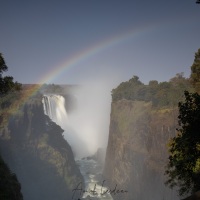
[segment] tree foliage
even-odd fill
[[[9,167],[6,164],[0,156],[0,199],[7,200],[23,200],[23,197],[21,193],[21,186],[17,179],[16,175],[10,171]],[[5,112],[3,115],[2,110],[4,109],[5,105],[9,105],[10,103],[10,95],[8,99],[7,100],[6,95],[10,92],[11,92],[22,89],[21,88],[21,84],[17,83],[18,82],[13,82],[13,77],[9,76],[5,76],[5,77],[2,76],[3,72],[7,71],[9,69],[8,68],[3,57],[1,53],[0,54],[0,125],[3,120],[1,119],[5,118]]]
[[[112,99],[113,101],[117,101],[123,99],[132,100],[147,101],[151,101],[153,105],[153,106],[157,107],[170,106],[177,106],[178,102],[180,101],[184,91],[187,90],[191,91],[192,89],[191,87],[188,79],[184,78],[183,73],[178,73],[177,75],[168,82],[163,82],[157,83],[159,82],[155,80],[151,80],[148,85],[143,84],[139,79],[139,77],[135,76],[133,76],[130,80],[126,82],[122,82],[118,87],[112,90]]]
[[[2,54],[0,52],[0,74],[2,75],[3,72],[7,71],[8,68],[6,64]]]
[[[19,99],[20,93],[17,91],[21,90],[21,84],[13,81],[13,77],[11,76],[3,76],[3,73],[7,71],[8,69],[8,68],[4,59],[3,55],[0,52],[0,129],[4,123],[5,122],[6,122],[8,118],[9,108],[10,110],[12,109],[10,106]]]
[[[21,84],[18,83],[13,81],[13,77],[11,76],[7,76],[3,77],[3,73],[7,71],[8,69],[8,68],[5,62],[3,55],[0,52],[0,96],[7,94],[8,92],[13,91],[20,90],[21,88]]]
[[[166,183],[172,188],[177,186],[179,189],[179,194],[181,195],[186,194],[190,192],[195,192],[200,189],[200,125],[200,95],[197,93],[190,93],[185,90],[185,101],[178,104],[179,110],[179,117],[178,115],[179,123],[179,127],[177,130],[178,135],[171,139],[169,147],[170,156],[169,157],[169,161],[166,172],[169,178]]]
[[[192,84],[197,92],[200,93],[200,49],[198,49],[198,50],[195,54],[194,62],[193,63],[191,67],[191,74],[190,79]]]

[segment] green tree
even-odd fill
[[[194,62],[193,63],[191,67],[191,74],[190,79],[192,84],[197,92],[200,93],[200,49],[198,49],[198,50],[195,54]]]
[[[7,71],[8,67],[7,67],[4,59],[1,53],[0,54],[0,74],[1,74],[5,71]]]
[[[11,91],[13,91],[20,90],[21,88],[21,84],[17,83],[19,82],[14,82],[12,76],[7,76],[3,77],[3,72],[5,72],[9,69],[8,68],[5,62],[3,55],[0,52],[0,96],[4,95]]]
[[[168,175],[168,179],[166,183],[172,188],[177,186],[179,191],[180,196],[191,192],[195,192],[200,189],[200,125],[199,127],[200,121],[200,95],[197,93],[190,93],[185,90],[185,101],[178,104],[179,110],[179,117],[178,115],[179,123],[179,127],[177,130],[177,136],[171,139],[169,146],[169,153],[170,151],[169,162],[167,167],[166,174]]]
[[[0,156],[0,199],[7,200],[23,200],[23,197],[21,193],[21,186],[17,179],[16,175],[10,171],[9,167],[6,164]],[[5,95],[11,91],[21,90],[21,84],[17,83],[18,82],[13,82],[13,77],[9,76],[5,76],[5,77],[2,76],[3,72],[7,71],[9,69],[8,68],[3,57],[1,53],[0,54],[0,100],[3,98],[5,97]],[[1,118],[3,118],[6,116],[2,114],[2,106],[1,104],[0,106],[0,125],[1,123]],[[4,105],[6,103],[4,102],[3,102]],[[0,102],[2,104],[1,100]]]

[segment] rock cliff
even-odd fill
[[[2,159],[0,156],[0,199],[5,200],[23,200],[23,197],[21,191],[21,186],[15,174],[11,172],[11,171]]]
[[[51,200],[62,200],[71,199],[72,195],[72,190],[76,187],[79,182],[83,182],[83,178],[75,162],[71,148],[63,137],[62,135],[63,131],[60,127],[53,122],[44,114],[41,99],[32,100],[25,104],[21,110],[10,118],[8,124],[1,133],[0,141],[1,153],[3,158],[13,172],[17,175],[18,179],[21,184],[23,196],[25,200],[42,200],[46,199]]]
[[[109,137],[105,163],[104,174],[108,187],[112,189],[116,188],[120,190],[127,190],[126,194],[120,191],[117,195],[113,193],[113,199],[134,200],[159,200],[163,199],[174,200],[178,199],[176,192],[169,189],[164,185],[165,179],[164,173],[168,155],[167,150],[167,144],[170,138],[175,135],[175,129],[177,125],[177,109],[153,109],[151,104],[143,101],[133,101],[124,99],[112,103],[111,111],[110,124]]]

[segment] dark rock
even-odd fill
[[[190,196],[186,198],[182,199],[183,200],[200,200],[200,191],[197,191],[197,192]]]
[[[43,111],[43,107],[41,99],[37,99],[37,101],[31,100],[25,104],[23,108],[19,113],[14,115],[10,118],[7,130],[7,134],[9,137],[0,138],[0,146],[3,159],[8,163],[9,167],[17,176],[20,183],[21,183],[24,199],[33,200],[42,200],[46,199],[51,200],[57,200],[70,199],[72,196],[72,190],[76,187],[78,183],[83,182],[84,184],[83,178],[77,165],[75,162],[71,148],[67,142],[63,137],[63,130],[46,116]]]

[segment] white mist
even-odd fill
[[[94,154],[98,148],[106,148],[107,143],[108,129],[109,125],[110,103],[111,102],[110,93],[106,94],[103,86],[101,85],[92,84],[85,86],[81,86],[73,92],[76,98],[77,104],[75,110],[68,115],[65,106],[65,100],[63,96],[55,94],[44,95],[43,99],[43,103],[44,109],[45,114],[49,116],[51,120],[60,125],[63,130],[64,128],[64,136],[65,138],[71,146],[76,158],[79,158]]]
[[[78,157],[82,157],[94,154],[98,148],[106,148],[107,142],[108,133],[109,125],[110,107],[111,99],[110,92],[106,90],[103,85],[96,82],[92,84],[80,86],[80,88],[73,92],[77,100],[77,106],[76,110],[69,115],[69,125],[74,132],[78,135],[79,140],[80,144],[76,146],[76,150],[75,152]]]
[[[106,149],[108,140],[110,118],[111,102],[111,90],[117,86],[121,82],[119,72],[117,78],[111,71],[106,73],[105,72],[96,74],[96,77],[94,74],[86,79],[82,80],[80,86],[73,90],[71,94],[75,96],[77,105],[76,104],[76,109],[65,115],[67,116],[62,115],[61,120],[56,120],[52,115],[51,119],[59,125],[65,130],[64,136],[72,148],[76,159],[92,155],[96,152],[98,148],[102,148]],[[55,109],[58,117],[59,115],[57,111],[63,112],[64,109],[61,105],[57,104],[60,108]]]

